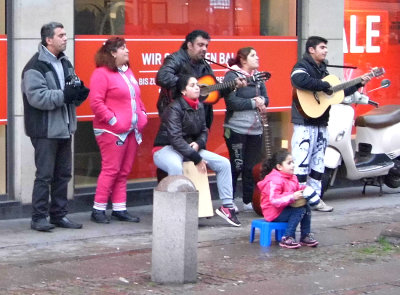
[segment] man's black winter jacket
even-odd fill
[[[329,73],[326,68],[328,63],[323,62],[318,66],[309,54],[305,53],[300,61],[292,68],[291,78],[292,86],[299,89],[313,91],[325,91],[331,86],[328,82],[320,80],[323,78],[330,74]],[[293,98],[292,107],[292,113],[291,122],[295,124],[304,125],[327,126],[328,124],[330,107],[318,118],[309,118],[302,115],[298,108],[294,99]],[[348,88],[344,90],[345,96],[352,95],[358,88],[362,86],[361,84]]]

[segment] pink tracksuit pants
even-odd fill
[[[105,210],[110,197],[114,211],[119,211],[126,210],[126,195],[127,178],[132,168],[136,154],[138,145],[135,136],[135,132],[130,133],[122,145],[117,137],[104,131],[102,135],[96,136],[96,140],[100,149],[102,160],[102,166],[100,176],[99,174],[94,203],[94,208],[98,210]]]

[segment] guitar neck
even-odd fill
[[[343,90],[356,85],[362,82],[362,77],[359,77],[352,80],[345,82],[339,84],[332,87],[333,92],[335,92]]]
[[[213,85],[207,86],[207,90],[210,92],[217,91],[229,88],[234,88],[236,84],[235,80],[231,80],[231,81],[221,83],[217,83]],[[253,79],[253,76],[249,77],[246,77],[246,81],[249,82]]]
[[[235,81],[234,80],[230,81],[221,83],[217,83],[213,85],[207,86],[207,90],[210,92],[217,91],[228,88],[233,88],[235,85]]]
[[[268,113],[263,113],[259,112],[259,116],[260,116],[263,128],[263,140],[264,146],[263,154],[264,158],[268,159],[272,157],[272,152],[271,141],[269,125],[267,114]]]

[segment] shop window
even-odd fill
[[[282,0],[278,1],[266,0],[166,0],[130,0],[120,1],[88,0],[75,0],[75,34],[90,35],[147,35],[151,36],[184,35],[189,31],[196,29],[204,29],[213,35],[228,36],[264,35],[273,36],[294,36],[296,28],[296,0]]]
[[[278,76],[287,77],[290,73],[280,73],[280,68],[291,68],[297,58],[296,21],[296,0],[168,0],[133,0],[119,1],[89,0],[75,0],[75,62],[77,73],[87,84],[94,67],[94,53],[109,35],[125,35],[130,53],[134,73],[141,87],[142,99],[149,114],[149,122],[143,134],[143,142],[139,149],[132,172],[129,177],[131,182],[145,182],[154,180],[156,170],[152,160],[151,150],[155,136],[159,126],[159,120],[155,106],[158,95],[158,88],[155,84],[154,78],[166,53],[171,53],[178,50],[184,36],[192,30],[199,29],[207,31],[211,37],[209,50],[210,58],[225,64],[228,58],[234,55],[238,48],[246,46],[255,46],[261,55],[263,62],[279,61],[279,67],[274,73],[277,82]],[[79,119],[78,128],[75,138],[75,188],[94,187],[101,169],[101,159],[92,128],[89,105],[86,103],[78,108]],[[268,93],[274,97],[272,106],[271,119],[273,148],[287,147],[290,136],[290,106],[291,94],[282,94],[281,88],[290,89],[289,80],[285,80],[288,84]],[[222,99],[214,108],[214,120],[207,147],[210,150],[227,157],[228,153],[223,138],[224,104]],[[254,42],[272,36],[277,36],[274,41],[287,40],[283,47],[276,42]],[[225,69],[217,69],[216,74],[217,78],[223,79]],[[287,54],[283,62],[279,57],[283,49]],[[240,37],[241,41],[235,42],[232,38]],[[155,42],[165,38],[170,41]],[[270,70],[264,63],[263,70]],[[271,84],[266,86],[271,91]]]

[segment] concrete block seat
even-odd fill
[[[257,227],[260,231],[260,245],[263,246],[269,247],[271,244],[271,233],[274,229],[275,231],[275,240],[279,242],[282,238],[284,234],[287,227],[287,222],[269,222],[263,219],[257,219],[252,221],[251,225],[250,238],[250,243],[254,242],[255,230]]]

